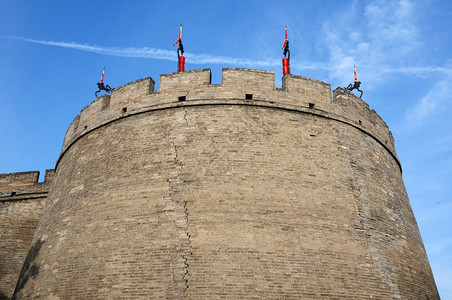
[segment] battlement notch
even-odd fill
[[[158,90],[154,90],[155,81],[150,77],[134,81],[117,88],[113,91],[111,96],[103,95],[85,107],[72,123],[67,131],[63,145],[63,152],[79,137],[99,127],[124,117],[157,109],[166,109],[183,106],[198,105],[214,105],[218,103],[278,107],[286,109],[297,110],[301,112],[321,115],[333,119],[339,119],[361,129],[376,138],[395,155],[395,149],[392,135],[383,120],[364,101],[341,88],[335,89],[331,98],[331,86],[327,83],[301,76],[289,74],[285,74],[282,79],[282,88],[275,88],[275,72],[269,71],[235,68],[224,68],[222,72],[222,79],[221,84],[211,84],[211,69],[202,69],[161,75]]]
[[[379,115],[372,108],[371,110],[367,103],[357,96],[338,86],[333,92],[333,101],[334,105],[332,107],[334,113],[347,119],[350,123],[354,124],[358,127],[371,133],[379,140],[381,144],[388,148],[396,158],[395,146],[393,137],[387,125]]]
[[[302,76],[290,74],[284,74],[282,81],[282,88],[286,93],[288,103],[297,103],[298,105],[307,106],[312,108],[328,110],[331,105],[331,86],[327,83]]]
[[[48,192],[50,185],[53,181],[55,170],[51,169],[47,169],[45,175],[44,182],[39,182],[39,178],[40,172],[38,171],[17,172],[13,173],[8,173],[0,174],[0,197],[6,197],[10,196],[12,197],[19,196],[22,194],[27,193]]]

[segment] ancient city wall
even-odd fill
[[[16,289],[16,299],[41,298],[61,299],[76,298],[120,299],[141,298],[186,299],[248,298],[285,299],[439,299],[425,251],[403,183],[391,133],[381,118],[360,99],[340,89],[335,90],[332,98],[329,84],[299,76],[285,75],[281,89],[275,88],[273,72],[239,69],[223,69],[222,84],[211,85],[210,69],[161,75],[158,91],[154,91],[154,81],[148,77],[117,88],[110,97],[102,96],[86,107],[69,127],[57,165],[53,186]]]
[[[392,135],[384,121],[364,101],[340,88],[334,92],[334,99],[331,99],[331,89],[329,84],[300,76],[288,74],[283,77],[283,88],[279,89],[275,87],[274,73],[269,71],[241,69],[223,69],[222,83],[218,85],[211,85],[211,73],[209,69],[204,69],[178,73],[174,73],[161,75],[158,92],[154,92],[154,81],[150,78],[141,79],[125,85],[114,90],[111,96],[102,96],[83,109],[80,115],[76,117],[68,130],[63,143],[63,153],[72,142],[83,134],[119,118],[152,110],[178,106],[213,104],[220,104],[225,101],[237,102],[245,99],[250,94],[253,101],[247,101],[247,105],[274,106],[289,109],[293,109],[315,114],[349,123],[370,134],[386,147],[396,157],[395,147]]]
[[[54,174],[54,170],[47,170],[45,176],[44,182],[38,183],[39,171],[3,174],[0,174],[0,283],[0,299],[9,299],[12,295],[29,248],[39,220],[41,216],[47,196]]]

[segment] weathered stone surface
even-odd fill
[[[4,174],[0,174],[0,284],[0,299],[9,299],[12,295],[20,272],[28,251],[39,220],[41,216],[47,196],[54,174],[54,170],[47,170],[44,182],[38,183],[39,171]]]
[[[57,165],[55,178],[44,211],[16,289],[16,298],[87,299],[144,299],[153,298],[176,299],[322,299],[439,299],[424,248],[404,186],[392,136],[384,121],[360,99],[341,89],[336,89],[332,100],[329,84],[299,76],[285,75],[282,89],[275,88],[273,72],[225,68],[221,85],[210,85],[210,69],[161,75],[159,90],[154,92],[152,78],[140,80],[115,90],[110,97],[100,97],[85,108],[69,127]]]

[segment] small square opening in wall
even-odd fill
[[[179,96],[178,99],[178,101],[186,101],[186,96]]]
[[[316,103],[309,103],[309,108],[314,108],[315,104]]]
[[[123,113],[127,112],[127,107],[123,107],[122,110]]]
[[[248,100],[252,100],[253,98],[253,94],[245,94],[245,99]]]

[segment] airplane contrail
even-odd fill
[[[14,36],[6,36],[9,38],[37,44],[74,49],[84,51],[105,55],[124,57],[147,58],[173,61],[177,61],[177,57],[174,51],[162,49],[146,47],[139,48],[131,47],[126,48],[114,47],[108,47],[72,42],[39,40]],[[254,60],[244,59],[222,56],[214,56],[207,54],[202,54],[186,53],[185,55],[190,61],[190,63],[199,64],[226,64],[246,66],[260,66],[266,67],[279,66],[280,64],[279,60]]]
[[[121,57],[144,58],[173,61],[178,61],[175,51],[166,50],[157,48],[145,47],[138,48],[134,47],[120,48],[122,47],[109,47],[80,43],[75,42],[53,41],[40,40],[27,38],[16,36],[1,36],[1,37],[50,46],[60,47],[73,49],[105,55]],[[208,54],[198,54],[185,52],[185,56],[191,64],[224,64],[254,68],[259,67],[281,67],[281,62],[279,59],[255,60],[222,56],[215,56]],[[384,73],[402,73],[411,74],[422,77],[426,74],[434,72],[451,73],[449,68],[434,66],[420,67],[379,68],[379,72]],[[324,63],[309,63],[292,60],[291,64],[291,68],[302,70],[314,70],[331,71],[335,67]]]

